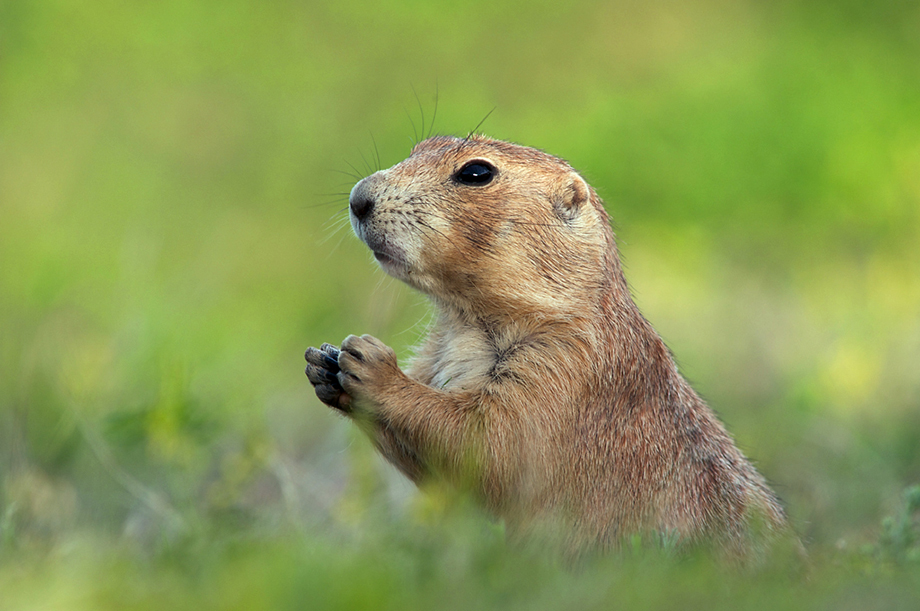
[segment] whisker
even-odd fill
[[[378,275],[378,280],[376,285],[372,292],[377,293],[382,289],[385,283],[391,286],[394,279],[388,274],[384,272],[382,275]]]
[[[422,330],[415,332],[419,340],[424,336],[428,334],[434,326],[436,319],[433,309],[428,308],[424,317],[412,324],[404,330],[394,333],[394,336],[401,336],[416,330],[422,326]],[[414,302],[412,306],[418,306],[425,302],[426,298],[422,297]],[[413,292],[412,295],[418,295]]]
[[[361,157],[367,172],[365,176],[372,174],[373,172],[371,164],[368,161],[366,157],[363,152],[359,151],[359,153]]]
[[[412,90],[418,105],[420,111],[421,117],[421,128],[420,132],[424,138],[425,136],[425,115],[424,110],[419,97],[416,90],[413,85],[409,84]]]
[[[443,218],[440,214],[426,210],[412,210],[413,214],[422,214],[440,219],[444,219]]]
[[[522,221],[512,220],[512,225],[519,225],[537,227],[543,227],[558,228],[558,224],[548,223],[541,223]]]
[[[439,90],[437,80],[436,82],[436,89],[435,94],[434,109],[430,127],[429,128],[429,132],[426,136],[426,138],[431,137],[434,132],[434,126],[437,115],[439,94]]]
[[[338,198],[332,200],[311,204],[302,204],[299,209],[306,210],[311,210],[330,206],[340,204],[341,200]]]
[[[362,175],[354,165],[350,162],[346,160],[345,159],[345,163],[355,172],[354,176],[357,177],[358,181],[362,180],[365,175]]]
[[[376,162],[376,171],[380,171],[382,168],[381,160],[378,147],[375,139],[373,133],[370,133],[371,138],[373,143]]]
[[[418,144],[419,140],[418,137],[418,133],[414,121],[411,116],[407,109],[404,108],[404,111],[412,126],[413,132],[413,137],[412,141],[413,147]]]
[[[444,238],[444,239],[448,239],[446,235],[442,232],[436,229],[424,221],[420,219],[416,218],[415,221],[420,225],[438,234]]]
[[[430,201],[418,199],[411,199],[406,201],[407,205],[415,206],[422,205],[426,205],[430,206],[435,204]]]
[[[468,134],[464,140],[469,140],[479,129],[488,118],[497,108],[497,105],[491,109],[473,129]]]
[[[326,169],[329,171],[341,174],[349,177],[355,179],[355,181],[360,181],[363,177],[359,174],[352,173],[337,169]],[[345,161],[349,165],[351,166],[351,164]],[[355,169],[353,165],[351,169]]]
[[[333,237],[338,234],[339,238],[335,245],[331,248],[327,250],[327,259],[341,246],[342,242],[349,233],[342,231],[347,225],[341,224],[331,229],[325,229],[327,236],[320,240],[319,245],[325,245]]]
[[[323,229],[332,229],[337,230],[343,227],[350,225],[350,218],[346,215],[339,215],[330,218],[322,224]]]

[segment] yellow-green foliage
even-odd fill
[[[159,2],[0,1],[0,608],[312,608],[912,608],[920,597],[916,488],[920,474],[920,4],[906,1],[606,1],[538,2],[166,0]],[[422,132],[466,134],[493,108],[481,131],[565,156],[609,204],[636,300],[676,354],[679,364],[779,491],[812,553],[807,578],[781,562],[759,574],[728,576],[705,561],[644,550],[571,569],[532,551],[506,550],[501,528],[441,489],[422,496],[378,460],[366,440],[317,401],[302,373],[302,350],[353,333],[374,333],[406,358],[425,327],[425,299],[382,275],[345,223],[346,194],[358,177],[401,160]]]

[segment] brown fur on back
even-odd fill
[[[308,374],[322,400],[355,418],[389,460],[416,482],[434,477],[472,488],[487,507],[521,534],[552,527],[570,551],[613,546],[632,533],[665,532],[685,541],[711,540],[731,555],[742,555],[786,528],[783,509],[761,476],[738,450],[720,422],[678,372],[668,349],[634,304],[624,278],[608,217],[598,195],[566,162],[535,149],[476,136],[465,139],[438,137],[419,143],[408,159],[357,184],[351,195],[352,224],[387,272],[429,295],[437,309],[436,324],[409,369],[401,372],[390,349],[370,336],[346,338],[340,355],[334,347],[308,351]],[[492,181],[482,185],[462,184],[457,173],[469,162],[484,162],[496,170]],[[321,372],[331,354],[338,363]]]

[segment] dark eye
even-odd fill
[[[470,185],[483,185],[487,184],[494,178],[495,172],[495,168],[486,162],[480,161],[474,161],[466,164],[455,174],[454,178],[460,183]]]

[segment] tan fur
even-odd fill
[[[368,432],[382,453],[415,482],[437,477],[472,489],[492,512],[505,519],[513,532],[525,534],[551,527],[569,551],[611,547],[634,533],[666,532],[683,541],[711,541],[731,555],[743,555],[786,528],[783,509],[761,476],[739,451],[717,418],[679,374],[669,351],[631,300],[606,212],[599,197],[566,162],[534,149],[476,136],[465,139],[437,137],[418,143],[407,160],[362,180],[351,193],[352,223],[358,236],[373,249],[387,272],[429,295],[438,311],[436,324],[407,372],[400,371],[392,350],[371,336],[346,338],[340,354],[333,347],[308,351],[308,374],[325,402],[353,416]],[[469,161],[486,161],[498,170],[492,182],[482,185],[460,184],[454,176]],[[373,205],[362,219],[354,213],[362,201]],[[338,363],[321,372],[324,353]]]

